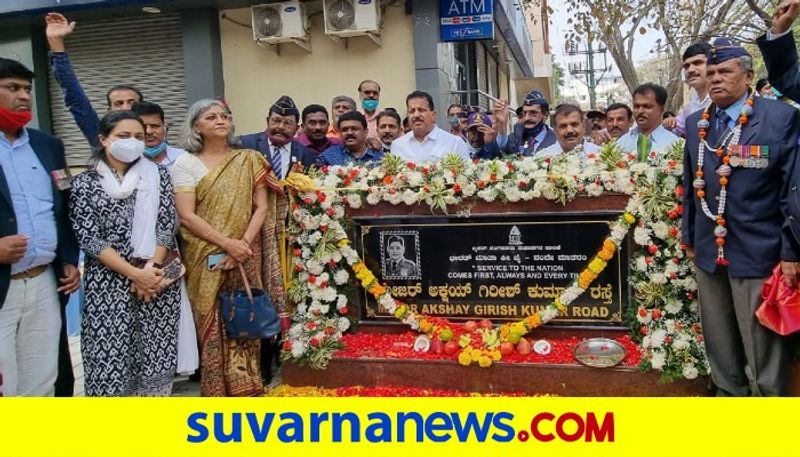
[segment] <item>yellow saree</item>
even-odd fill
[[[260,340],[227,339],[221,318],[218,297],[221,289],[232,287],[240,280],[237,274],[207,268],[207,259],[210,254],[223,252],[221,248],[197,237],[183,226],[180,233],[184,242],[183,257],[187,270],[187,286],[197,328],[201,355],[201,395],[206,396],[250,396],[264,393],[259,368]],[[214,169],[208,172],[197,184],[195,190],[196,214],[225,236],[234,239],[241,239],[248,225],[253,211],[253,191],[258,184],[267,182],[270,209],[263,231],[275,237],[276,215],[275,209],[283,195],[276,197],[274,175],[269,175],[266,161],[260,153],[250,150],[234,150]],[[262,262],[262,247],[265,237],[262,233],[262,239],[253,243],[254,258],[244,263],[253,287],[262,287],[262,270],[267,262]],[[283,295],[283,291],[268,287],[271,296]],[[268,258],[278,255],[268,248]]]

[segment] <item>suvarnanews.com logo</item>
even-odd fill
[[[514,440],[548,442],[559,440],[565,442],[615,442],[614,412],[569,412],[558,414],[543,412],[535,413],[526,427],[515,428],[513,424],[515,415],[509,412],[464,413],[443,411],[424,414],[416,412],[399,412],[395,414],[380,412],[359,413],[351,412],[313,412],[306,414],[290,412],[243,412],[221,413],[195,412],[187,417],[187,442],[195,444],[212,442],[216,443],[265,442],[298,443],[340,442],[394,443],[415,442],[419,443],[462,442],[472,441],[506,443]]]

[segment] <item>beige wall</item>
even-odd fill
[[[404,113],[405,96],[415,88],[415,73],[413,47],[413,33],[411,17],[405,15],[401,4],[387,8],[382,31],[382,48],[366,37],[349,38],[347,49],[340,46],[324,34],[323,13],[310,16],[310,31],[312,54],[293,44],[283,44],[278,55],[252,41],[252,30],[220,17],[221,43],[225,89],[225,96],[235,115],[237,133],[242,134],[264,130],[267,108],[282,94],[291,96],[300,109],[311,103],[318,103],[329,108],[332,97],[342,94],[352,96],[358,103],[357,84],[364,79],[374,79],[382,85],[380,107],[393,107]],[[222,10],[227,17],[240,22],[250,24],[250,9]]]

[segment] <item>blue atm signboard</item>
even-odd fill
[[[476,40],[489,40],[494,39],[493,8],[493,0],[440,0],[440,18],[441,40],[446,42]]]

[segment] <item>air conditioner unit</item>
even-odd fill
[[[365,35],[376,37],[380,34],[381,18],[380,0],[323,0],[325,27],[325,33],[332,37],[347,37]]]
[[[254,41],[273,45],[283,43],[295,43],[310,51],[308,28],[308,20],[303,5],[298,1],[289,1],[285,2],[251,6],[251,16]]]

